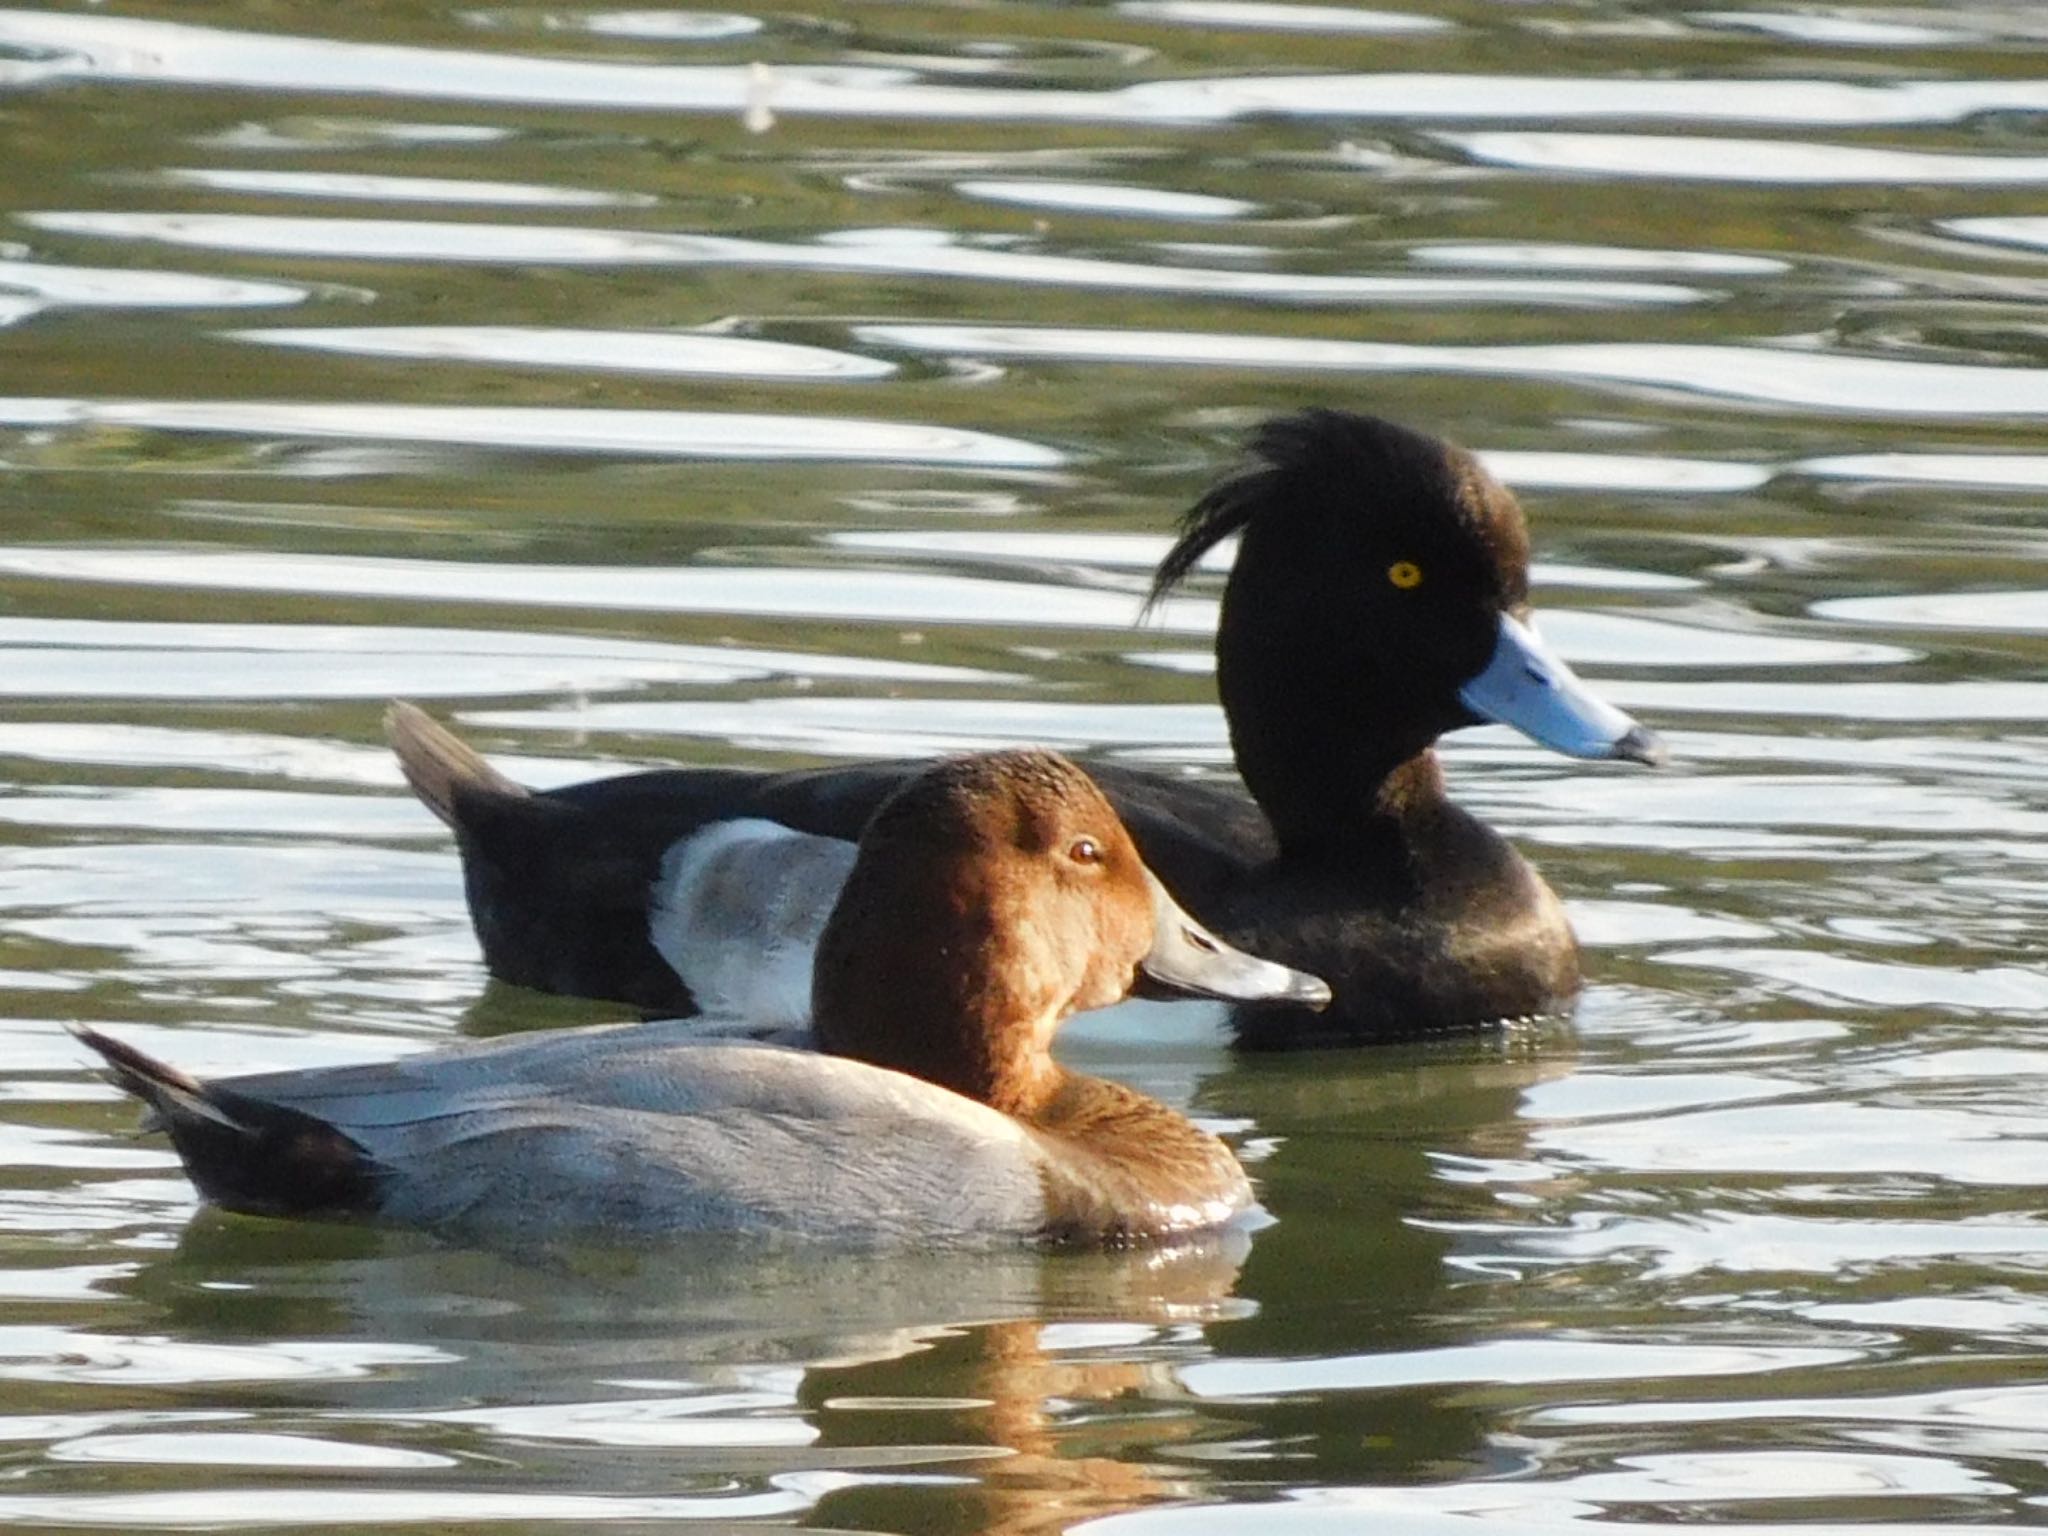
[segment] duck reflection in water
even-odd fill
[[[206,1213],[188,1226],[176,1252],[153,1257],[121,1286],[161,1327],[222,1342],[248,1363],[243,1381],[209,1384],[208,1404],[231,1412],[317,1414],[327,1433],[427,1444],[460,1458],[461,1471],[383,1474],[431,1494],[480,1465],[502,1469],[525,1487],[588,1490],[593,1506],[657,1501],[697,1489],[742,1503],[772,1487],[810,1492],[812,1523],[837,1529],[1036,1533],[1185,1496],[1184,1478],[1163,1472],[1160,1457],[1212,1428],[1173,1382],[1176,1364],[1205,1355],[1204,1329],[1249,1309],[1230,1295],[1248,1239],[1232,1230],[1156,1249],[1052,1253],[1023,1249],[886,1252],[710,1235],[691,1242],[686,1262],[642,1245],[563,1244],[512,1253],[434,1243],[403,1231],[248,1222]],[[302,1357],[383,1365],[307,1375]],[[281,1379],[264,1381],[261,1362],[275,1349]],[[717,1499],[702,1497],[695,1516],[717,1520]]]

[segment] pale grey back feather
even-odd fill
[[[1044,1155],[1032,1133],[993,1109],[912,1077],[844,1059],[762,1045],[692,1043],[692,1021],[664,1021],[495,1042],[372,1065],[233,1080],[235,1091],[311,1113],[349,1135],[386,1171],[380,1213],[394,1221],[497,1234],[773,1232],[858,1243],[1008,1241],[1030,1238],[1045,1224]]]
[[[702,1013],[747,1029],[772,1030],[806,1027],[809,1019],[812,968],[818,939],[855,859],[854,842],[805,834],[765,819],[745,818],[714,823],[670,847],[649,897],[650,940],[686,984]]]

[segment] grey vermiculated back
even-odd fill
[[[382,1215],[393,1221],[485,1234],[543,1235],[574,1230],[650,1235],[696,1231],[774,1232],[856,1242],[1016,1240],[1033,1236],[1044,1220],[1040,1154],[1030,1133],[994,1111],[921,1082],[854,1062],[753,1044],[700,1044],[691,1020],[504,1042],[345,1070],[236,1079],[235,1091],[313,1114],[352,1138],[386,1172]]]

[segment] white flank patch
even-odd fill
[[[750,818],[716,822],[674,844],[666,854],[650,902],[650,936],[655,948],[686,983],[707,1019],[761,1031],[807,1028],[810,1016],[812,970],[818,938],[856,856],[852,841],[804,834],[769,820]]]

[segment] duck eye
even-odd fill
[[[1094,865],[1102,863],[1103,855],[1101,847],[1092,837],[1082,837],[1075,840],[1067,851],[1068,857],[1075,863],[1086,865]]]
[[[1423,582],[1423,572],[1420,566],[1412,561],[1402,560],[1391,564],[1387,570],[1387,578],[1397,589],[1408,590],[1418,587]]]

